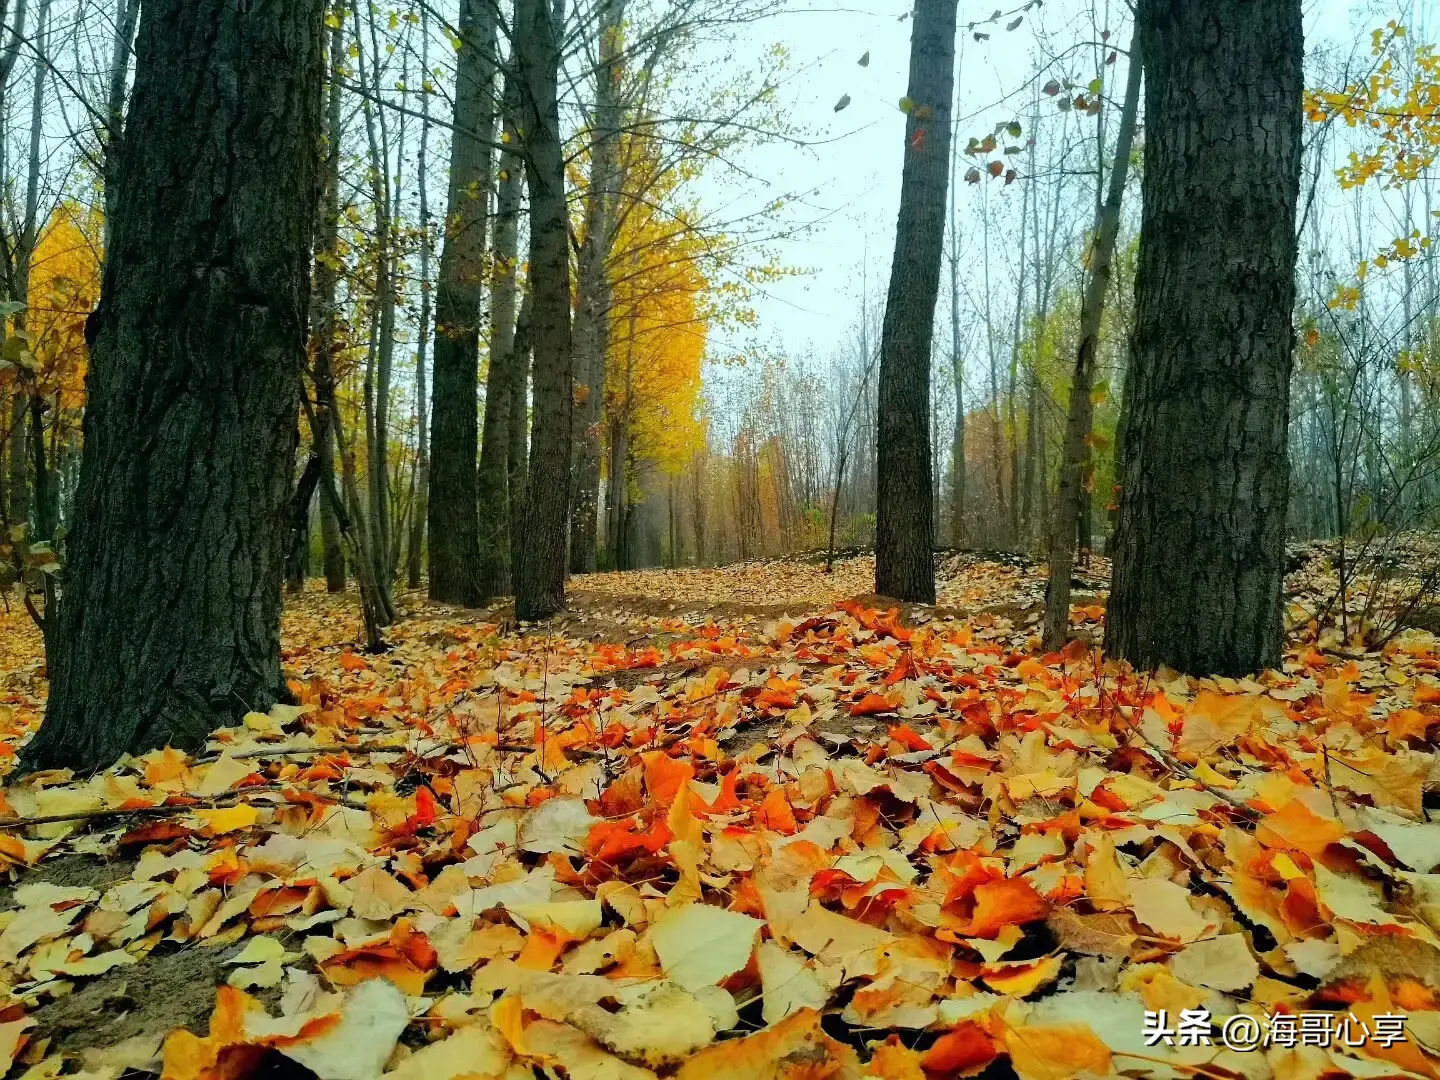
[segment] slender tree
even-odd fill
[[[578,574],[596,570],[600,471],[600,434],[605,387],[611,303],[608,270],[614,230],[612,223],[620,179],[617,159],[620,137],[621,26],[624,18],[624,0],[602,0],[598,17],[598,55],[589,184],[586,195],[582,239],[578,260],[574,331],[576,398],[572,487],[570,569]]]
[[[392,582],[396,557],[392,544],[389,463],[389,419],[398,295],[395,278],[393,191],[386,111],[375,108],[371,97],[377,95],[381,52],[376,25],[377,14],[373,4],[368,12],[369,65],[358,8],[354,12],[354,50],[362,96],[362,108],[370,156],[370,190],[374,221],[374,252],[373,329],[364,383],[364,399],[366,412],[367,486],[370,528],[366,546],[374,565],[374,577],[389,624],[394,614]],[[404,159],[403,132],[398,157]]]
[[[530,327],[532,306],[531,294],[527,284],[516,320],[511,348],[513,360],[509,393],[510,413],[508,428],[507,466],[508,516],[510,535],[510,562],[512,585],[518,576],[521,557],[526,542],[525,505],[529,473],[530,420],[530,387],[533,358]]]
[[[50,699],[43,725],[24,753],[24,768],[104,766],[123,754],[163,746],[198,747],[214,727],[287,698],[278,652],[281,585],[309,291],[309,255],[321,142],[323,0],[146,0],[138,38],[134,94],[116,173],[113,257],[107,260],[96,326],[82,458],[58,617]]]
[[[516,582],[516,613],[520,619],[539,619],[557,612],[564,604],[570,463],[572,396],[569,244],[563,156],[557,101],[557,90],[563,3],[553,11],[549,0],[518,0],[515,21],[516,65],[520,74],[521,124],[530,200],[530,339],[534,352],[534,412],[525,511],[525,535]]]
[[[1043,631],[1043,647],[1054,650],[1065,643],[1069,622],[1070,585],[1084,500],[1089,498],[1090,445],[1094,373],[1106,296],[1108,291],[1137,116],[1143,68],[1139,28],[1132,34],[1125,94],[1105,201],[1102,207],[1090,259],[1091,266],[1082,301],[1079,344],[1073,370],[1062,455],[1060,485],[1049,541],[1049,573]]]
[[[478,478],[480,514],[480,596],[485,602],[506,587],[511,559],[511,519],[523,502],[523,484],[519,491],[511,485],[512,425],[524,423],[524,372],[515,346],[518,248],[524,161],[520,153],[518,118],[519,86],[513,50],[503,93],[503,148],[499,163],[492,267],[490,353],[481,455]],[[515,413],[514,395],[521,396],[519,418]]]
[[[111,174],[119,155],[119,143],[123,135],[125,102],[132,49],[140,10],[140,0],[116,0],[111,60],[106,105],[102,171],[105,178],[105,249],[109,248],[109,222],[113,212],[112,198],[114,187]]]
[[[1283,549],[1288,493],[1287,425],[1292,358],[1296,212],[1301,156],[1303,31],[1300,0],[1142,0],[1137,17],[1146,67],[1146,154],[1128,426],[1107,635],[1108,651],[1138,665],[1166,664],[1186,672],[1240,675],[1280,663]]]
[[[957,0],[918,0],[914,8],[900,210],[882,336],[878,395],[876,561],[876,592],[906,601],[933,602],[935,597],[933,554],[935,533],[929,429],[930,364],[935,306],[938,292],[944,236],[951,127]]]
[[[327,102],[325,153],[323,161],[320,206],[315,245],[315,297],[311,312],[312,374],[318,406],[309,413],[312,451],[317,460],[321,495],[335,491],[335,457],[331,403],[334,399],[334,371],[337,352],[337,294],[340,266],[340,158],[344,131],[342,105],[339,89],[344,56],[342,23],[337,18],[328,36],[330,81]],[[346,567],[338,512],[339,500],[322,496],[320,510],[324,572],[329,593],[342,593],[346,586]]]
[[[958,140],[952,140],[948,201],[950,205],[946,255],[949,289],[950,370],[954,400],[954,416],[951,457],[951,545],[957,548],[963,547],[967,538],[965,519],[966,509],[966,487],[965,434],[966,424],[964,384],[964,346],[961,330],[960,307],[960,246],[958,212]]]
[[[427,395],[426,354],[431,329],[432,303],[431,258],[432,243],[428,177],[429,141],[431,129],[429,39],[429,6],[421,11],[421,80],[422,126],[417,165],[417,180],[420,222],[420,305],[416,352],[417,457],[415,479],[415,499],[407,548],[407,586],[411,589],[419,589],[422,573],[422,552],[428,508],[429,478],[429,420]]]
[[[479,339],[485,263],[487,219],[493,152],[495,54],[497,34],[496,6],[493,0],[462,0],[446,225],[436,290],[430,466],[429,529],[430,598],[437,601],[473,605],[482,603],[479,558],[477,463],[480,449],[477,398],[479,379]]]

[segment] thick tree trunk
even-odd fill
[[[600,473],[600,431],[605,388],[611,301],[608,268],[612,246],[614,209],[620,183],[616,161],[620,132],[620,29],[624,16],[625,0],[602,0],[598,21],[599,50],[589,186],[586,199],[582,243],[578,261],[574,332],[574,347],[576,371],[574,433],[576,440],[572,480],[572,525],[569,566],[574,573],[590,573],[596,570]]]
[[[942,256],[951,130],[956,0],[917,0],[913,20],[908,98],[913,102],[907,121],[900,210],[882,335],[878,401],[876,592],[911,602],[935,601],[933,554],[935,527],[932,498],[929,423],[930,364],[934,314]]]
[[[1109,652],[1143,667],[1164,663],[1188,673],[1240,675],[1280,663],[1284,531],[1288,498],[1287,420],[1292,359],[1296,205],[1299,185],[1303,38],[1300,0],[1142,0],[1138,22],[1147,67],[1143,226],[1136,285],[1133,388],[1107,638]]]
[[[546,0],[520,0],[516,14],[516,65],[521,77],[522,130],[530,201],[530,238],[531,333],[534,351],[534,417],[525,514],[526,541],[521,553],[516,585],[516,617],[531,620],[548,617],[564,605],[571,436],[572,376],[568,226],[557,96],[560,30]]]
[[[1072,377],[1062,455],[1060,486],[1049,541],[1049,572],[1043,628],[1043,647],[1054,650],[1064,645],[1068,635],[1071,582],[1077,538],[1084,536],[1084,507],[1090,496],[1090,444],[1093,410],[1091,398],[1100,331],[1109,286],[1139,102],[1143,65],[1143,44],[1138,28],[1132,35],[1126,88],[1107,194],[1101,212],[1091,259],[1091,272],[1082,301],[1080,339]]]
[[[515,348],[518,241],[524,162],[519,150],[519,85],[513,62],[506,74],[503,105],[505,139],[497,180],[497,199],[491,301],[490,360],[478,481],[480,516],[480,592],[483,603],[506,590],[509,583],[511,517],[522,504],[519,494],[510,487],[511,426],[515,421],[512,395],[524,395],[523,374]]]
[[[436,330],[433,354],[433,409],[431,433],[429,523],[430,595],[432,600],[469,605],[482,604],[479,558],[477,463],[480,448],[477,397],[479,377],[478,351],[485,262],[488,197],[491,186],[497,6],[489,0],[462,0],[446,234],[440,262],[436,296]]]
[[[214,727],[288,698],[278,656],[281,583],[309,296],[309,257],[320,146],[323,0],[146,0],[139,37],[134,94],[118,173],[112,255],[105,270],[84,424],[84,449],[58,617],[51,694],[43,726],[24,753],[23,768],[94,768],[162,745],[198,748]]]

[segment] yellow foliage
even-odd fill
[[[77,410],[84,405],[84,381],[89,360],[84,333],[85,321],[99,300],[102,251],[103,219],[99,211],[67,201],[58,206],[38,237],[29,278],[28,305],[25,318],[38,375],[47,394],[61,393],[62,409]]]
[[[698,417],[702,365],[711,317],[707,296],[709,285],[702,265],[712,247],[674,195],[681,178],[663,168],[655,147],[636,139],[626,141],[622,153],[625,192],[619,200],[619,223],[608,269],[613,291],[606,395],[611,423],[624,425],[630,456],[672,474],[682,471],[704,439],[704,426]]]
[[[1342,189],[1353,189],[1374,181],[1384,188],[1399,187],[1427,174],[1440,156],[1440,56],[1433,45],[1410,45],[1404,27],[1393,20],[1371,33],[1373,63],[1368,73],[1339,90],[1311,90],[1306,94],[1305,111],[1308,121],[1319,124],[1339,122],[1368,136],[1371,145],[1351,154],[1336,175]],[[1430,248],[1431,239],[1414,230],[1409,236],[1398,238],[1357,267],[1356,281],[1363,284],[1370,269],[1383,270],[1392,263],[1415,258]],[[1329,302],[1329,307],[1353,311],[1360,298],[1357,286],[1341,285]]]

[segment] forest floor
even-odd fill
[[[40,773],[6,787],[0,813],[0,853],[11,883],[0,894],[0,1065],[29,1080],[161,1072],[168,1078],[312,1077],[334,1080],[560,1076],[583,1080],[1001,1076],[1440,1077],[1440,769],[1440,641],[1411,630],[1368,652],[1309,618],[1329,572],[1313,558],[1291,576],[1292,633],[1282,669],[1252,680],[1136,674],[1098,658],[1108,567],[1098,557],[1078,573],[1071,647],[1037,656],[1044,569],[1020,559],[953,553],[941,559],[937,607],[893,606],[870,594],[873,560],[852,555],[827,574],[815,559],[575,578],[568,612],[541,627],[517,628],[506,610],[462,613],[404,593],[386,654],[361,654],[356,598],[313,589],[291,600],[284,619],[284,666],[299,701],[215,734],[205,753],[154,752],[92,777]],[[13,596],[0,618],[0,760],[7,761],[42,717],[46,687],[39,637]],[[1191,1038],[1145,1034],[1147,1009],[1175,1027],[1188,1009]],[[1266,1045],[1243,1045],[1249,1017]]]

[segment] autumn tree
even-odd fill
[[[574,330],[578,403],[574,420],[575,441],[572,486],[570,569],[577,573],[594,572],[596,565],[600,463],[600,427],[612,313],[609,265],[618,197],[619,168],[617,161],[621,119],[620,82],[621,27],[624,15],[624,0],[605,0],[601,7],[597,35],[599,39],[594,110],[595,132],[590,152],[590,169],[585,197],[582,239],[578,259]]]
[[[618,217],[607,273],[606,380],[603,389],[607,487],[606,530],[610,564],[617,569],[631,569],[628,521],[637,501],[642,473],[654,467],[670,475],[691,459],[705,431],[696,418],[710,317],[709,285],[703,269],[712,239],[695,227],[692,213],[677,205],[678,175],[665,169],[654,140],[631,136],[623,139],[620,200],[624,210]]]
[[[1288,467],[1286,436],[1292,358],[1296,211],[1300,172],[1303,37],[1300,0],[1187,0],[1178,4],[1142,0],[1137,16],[1146,69],[1146,155],[1129,414],[1106,643],[1108,651],[1138,665],[1166,664],[1189,673],[1239,675],[1279,664]]]
[[[876,537],[876,592],[908,601],[934,602],[935,592],[932,556],[935,533],[929,424],[930,360],[945,227],[957,0],[918,0],[914,9],[900,210],[880,349]]]
[[[479,597],[486,602],[513,581],[513,569],[518,563],[511,549],[514,520],[522,516],[524,491],[520,476],[512,469],[511,458],[528,447],[525,392],[528,356],[516,347],[520,217],[525,168],[519,134],[519,78],[513,50],[506,68],[502,104],[502,148],[496,180],[496,209],[491,256],[490,328],[484,421],[478,477],[480,521]]]
[[[477,605],[485,599],[481,594],[477,476],[480,447],[477,396],[479,381],[479,345],[485,265],[488,195],[492,179],[495,108],[494,82],[497,39],[496,5],[492,0],[461,0],[450,173],[443,245],[436,288],[428,507],[430,597],[437,601]]]
[[[572,399],[572,346],[569,246],[563,153],[557,95],[562,30],[548,0],[518,0],[515,15],[515,63],[519,72],[521,127],[530,205],[530,335],[534,353],[534,414],[524,516],[527,541],[521,553],[516,582],[516,615],[524,620],[547,617],[563,607],[567,549]]]
[[[50,700],[43,725],[24,753],[24,768],[93,768],[159,746],[199,747],[214,727],[287,698],[278,655],[281,587],[309,289],[309,254],[320,158],[323,2],[315,0],[147,0],[141,18],[133,99],[117,166],[112,241],[96,322],[95,353],[64,587],[58,610]]]
[[[1082,506],[1093,487],[1090,452],[1094,380],[1102,319],[1109,285],[1137,117],[1143,69],[1139,32],[1132,35],[1125,94],[1107,193],[1097,221],[1094,239],[1088,254],[1090,264],[1080,316],[1080,338],[1073,371],[1062,452],[1060,485],[1049,540],[1049,569],[1043,630],[1043,647],[1055,650],[1064,644],[1069,625],[1070,587],[1076,544],[1083,515]]]

